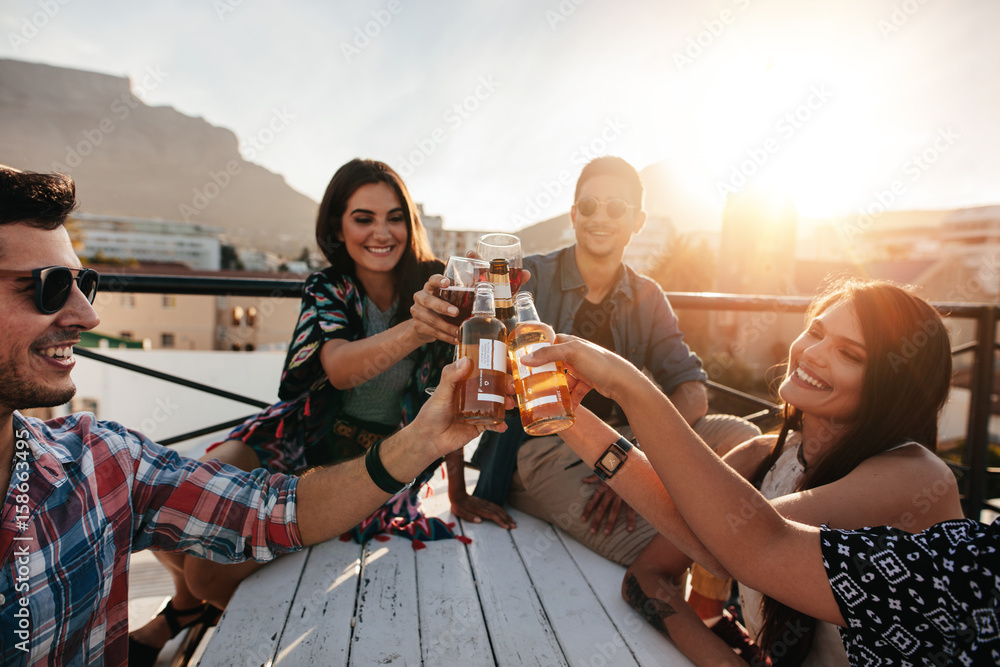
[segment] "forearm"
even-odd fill
[[[305,474],[299,482],[297,496],[297,519],[303,544],[307,545],[321,542],[336,536],[356,525],[388,500],[391,495],[383,491],[373,482],[366,468],[363,456],[343,463],[313,470]],[[407,482],[413,479],[437,458],[439,454],[428,444],[429,437],[408,426],[381,443],[380,458],[387,472],[398,481]]]
[[[445,460],[445,468],[447,476],[448,492],[449,500],[454,501],[468,495],[465,483],[465,470],[463,450],[459,449],[446,455]]]
[[[321,363],[332,385],[338,389],[348,389],[361,385],[389,369],[420,346],[422,342],[416,334],[412,320],[407,320],[377,335],[353,341],[333,340],[324,344],[321,353]]]
[[[633,449],[619,473],[606,482],[620,497],[686,554],[718,576],[729,576],[724,568],[695,535],[681,516],[655,471],[641,451]],[[579,407],[574,427],[561,433],[564,440],[583,460],[591,469],[610,443],[618,439],[619,434],[588,410]]]

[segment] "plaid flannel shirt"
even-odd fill
[[[269,560],[278,554],[302,548],[295,516],[297,478],[257,471],[250,474],[216,462],[202,463],[187,459],[114,422],[98,422],[92,414],[82,413],[45,422],[14,413],[15,449],[13,474],[0,517],[0,660],[3,665],[126,665],[128,626],[128,572],[131,552],[148,548],[185,552],[218,561]]]

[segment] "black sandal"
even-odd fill
[[[173,606],[172,599],[167,601],[163,608],[157,615],[166,618],[171,638],[175,637],[184,629],[210,619],[208,614],[220,611],[206,602],[194,608],[178,610]],[[162,647],[156,647],[145,644],[136,640],[129,635],[129,644],[128,663],[129,667],[151,667],[155,664]],[[185,624],[181,624],[179,617],[197,614],[194,619]]]

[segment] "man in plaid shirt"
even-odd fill
[[[75,204],[75,185],[67,175],[26,173],[0,165],[0,490],[5,491],[0,520],[0,662],[4,665],[126,665],[128,648],[128,571],[131,552],[147,548],[191,553],[216,560],[241,561],[250,558],[261,561],[334,537],[361,521],[429,464],[477,436],[477,428],[453,422],[452,398],[455,383],[469,372],[467,360],[446,368],[438,390],[411,425],[385,441],[367,457],[295,477],[243,472],[216,462],[202,463],[184,458],[117,423],[97,421],[92,414],[82,413],[45,422],[18,414],[19,409],[63,405],[74,395],[72,347],[79,343],[80,333],[100,324],[92,305],[98,282],[95,272],[82,269],[63,223]]]

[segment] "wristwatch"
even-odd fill
[[[628,453],[633,447],[632,443],[622,436],[616,442],[612,443],[598,459],[595,464],[594,473],[600,478],[605,481],[614,476],[621,466],[628,459]]]

